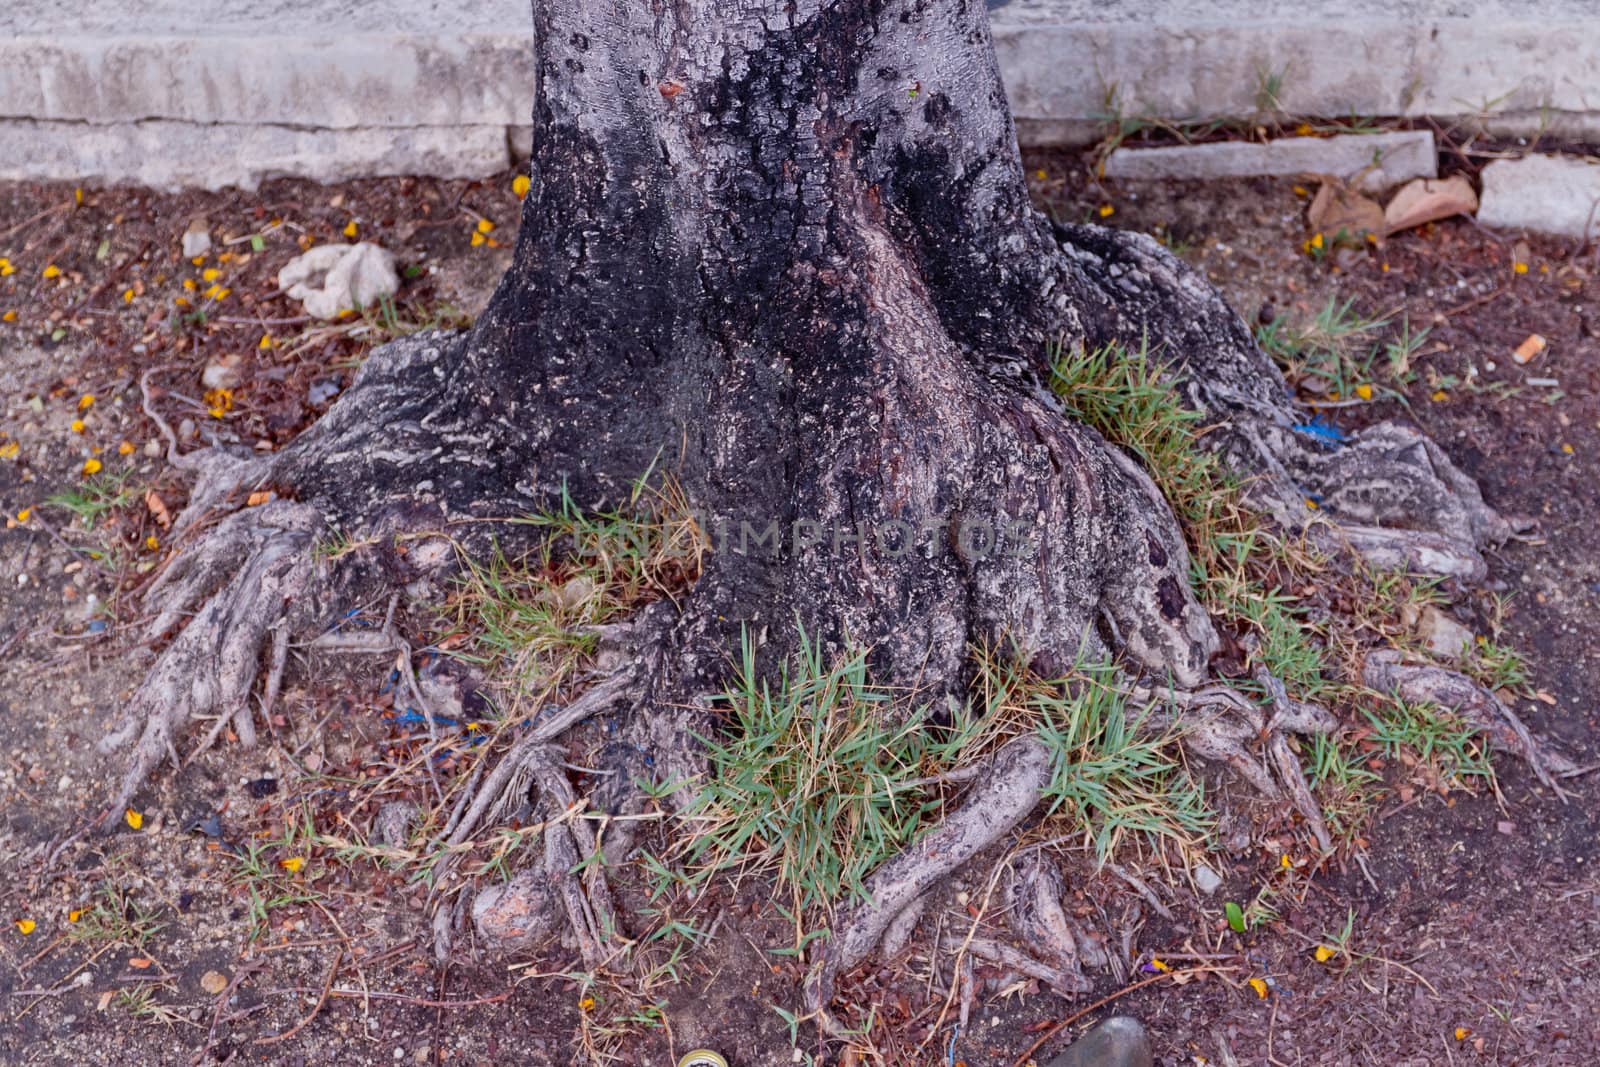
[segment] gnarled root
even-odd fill
[[[1575,776],[1585,772],[1565,756],[1537,740],[1512,709],[1505,705],[1494,693],[1458,672],[1432,665],[1404,663],[1399,651],[1384,649],[1368,653],[1361,673],[1365,686],[1393,694],[1411,703],[1430,703],[1452,711],[1488,736],[1494,744],[1523,758],[1540,780],[1562,798],[1569,796],[1558,784],[1557,779]]]
[[[1008,920],[1013,931],[1032,954],[1062,976],[1059,980],[1046,979],[1061,994],[1086,992],[1092,986],[1082,973],[1083,965],[1104,965],[1104,953],[1085,938],[1062,904],[1066,886],[1057,865],[1039,850],[1034,848],[1018,860],[1007,888]],[[1018,966],[1021,973],[1037,974]]]
[[[816,1014],[825,1029],[835,1029],[827,1011],[837,977],[857,965],[872,952],[896,917],[935,884],[1008,833],[1032,811],[1051,776],[1052,758],[1048,748],[1035,736],[1027,735],[1010,742],[995,756],[988,777],[973,787],[962,806],[905,850],[886,862],[866,880],[867,898],[838,923],[820,958],[813,964],[805,985],[806,1012]]]
[[[125,709],[123,724],[100,744],[106,752],[139,738],[111,810],[124,809],[150,772],[167,756],[179,766],[176,735],[191,718],[213,713],[219,717],[211,738],[231,723],[245,746],[253,745],[256,735],[248,700],[259,672],[262,646],[271,645],[266,692],[275,696],[286,657],[289,629],[305,624],[315,609],[316,569],[312,548],[324,520],[317,508],[286,501],[275,501],[225,518],[198,546],[179,555],[149,593],[162,599],[163,609],[150,625],[150,637],[160,637],[198,604],[198,610],[170,646],[163,651]]]
[[[1194,754],[1230,766],[1263,796],[1275,800],[1288,799],[1299,812],[1324,852],[1332,850],[1332,840],[1298,759],[1287,741],[1286,733],[1325,734],[1337,729],[1337,721],[1326,709],[1287,698],[1281,683],[1263,670],[1256,672],[1272,699],[1271,716],[1235,689],[1219,685],[1193,692],[1142,686],[1134,688],[1135,695],[1152,697],[1174,708],[1174,712],[1153,712],[1151,724],[1176,729],[1184,746]],[[1259,740],[1265,752],[1261,758],[1252,755],[1249,748]]]
[[[1202,438],[1238,474],[1249,477],[1248,501],[1290,531],[1305,531],[1325,550],[1348,548],[1375,566],[1478,581],[1486,572],[1481,550],[1505,539],[1512,530],[1484,501],[1478,489],[1428,437],[1400,425],[1385,423],[1346,437],[1321,430],[1294,404],[1283,376],[1220,294],[1199,273],[1148,235],[1093,226],[1057,225],[1064,266],[1089,291],[1099,290],[1104,304],[1084,308],[1086,343],[1149,343],[1154,359],[1166,363],[1174,384],[1189,404],[1215,422]]]
[[[1374,567],[1455,578],[1468,582],[1480,582],[1487,572],[1481,550],[1504,541],[1513,532],[1510,524],[1486,505],[1476,484],[1462,473],[1432,440],[1410,428],[1387,422],[1367,429],[1339,443],[1326,442],[1279,426],[1241,423],[1235,433],[1251,443],[1254,456],[1245,468],[1267,473],[1250,487],[1249,501],[1287,529],[1306,532],[1316,546],[1332,555],[1346,548]]]

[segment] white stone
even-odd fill
[[[1360,179],[1360,189],[1374,192],[1416,177],[1434,177],[1437,172],[1437,157],[1431,130],[1328,137],[1294,137],[1265,142],[1231,141],[1153,148],[1119,148],[1106,160],[1105,173],[1109,178],[1141,180],[1201,180],[1261,176],[1329,175],[1346,180]]]
[[[205,389],[231,389],[238,385],[239,379],[237,365],[239,361],[237,356],[231,356],[209,363],[202,372],[201,381]]]
[[[335,244],[317,246],[290,261],[278,274],[279,288],[291,298],[302,301],[307,314],[324,319],[334,319],[347,310],[355,310],[374,305],[382,298],[392,296],[398,291],[399,281],[393,253],[369,242],[361,242],[355,245]]]
[[[205,220],[197,219],[190,223],[182,236],[182,254],[185,259],[191,259],[208,254],[212,247],[212,241]]]
[[[1213,894],[1222,884],[1222,878],[1208,866],[1200,865],[1194,869],[1194,880],[1197,887],[1201,892],[1207,895]]]
[[[1527,230],[1584,239],[1600,233],[1600,163],[1573,157],[1535,155],[1516,160],[1495,160],[1481,171],[1482,191],[1478,220],[1490,228]]]

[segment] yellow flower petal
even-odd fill
[[[214,282],[220,277],[221,271],[217,268],[207,268],[201,271],[202,279],[207,282]]]
[[[182,284],[183,288],[188,291],[195,291],[197,287],[196,282],[192,279],[183,279]]]
[[[531,181],[528,176],[519,174],[513,179],[512,186],[513,193],[520,199],[525,198],[531,187]]]
[[[1293,865],[1291,858],[1287,853],[1280,856],[1280,867],[1284,869],[1290,869]]]
[[[1514,272],[1518,274],[1526,274],[1529,269],[1529,264],[1522,262],[1515,262],[1513,265]]]
[[[230,389],[218,388],[206,391],[202,398],[210,410],[213,416],[219,418],[233,407],[233,395]]]
[[[487,218],[480,218],[477,223],[476,228],[479,233],[487,234],[495,229],[495,223]]]
[[[74,923],[79,922],[83,914],[83,909],[73,909],[68,912],[68,921]]]
[[[269,335],[263,334],[258,345],[258,349],[265,350],[273,347],[273,341]]]
[[[597,1003],[594,997],[590,996],[585,996],[579,1003],[580,1009],[585,1012],[589,1012],[593,1010]]]
[[[1103,204],[1099,209],[1099,215],[1103,218],[1112,216],[1115,212],[1114,206],[1110,204]]]
[[[1454,1032],[1456,1040],[1462,1041],[1472,1033],[1471,1029],[1466,1027],[1457,1027]]]
[[[59,267],[51,263],[45,267],[42,273],[44,278],[49,279],[53,279],[59,277],[62,273]]]
[[[102,470],[102,465],[101,461],[92,457],[85,461],[82,468],[83,475],[92,475],[97,473]]]
[[[1364,383],[1356,386],[1354,391],[1358,397],[1364,400],[1370,400],[1373,395],[1372,385]]]
[[[125,440],[119,444],[118,451],[122,455],[130,455],[134,450],[133,444],[129,441]]]
[[[20,524],[24,524],[28,522],[31,517],[31,508],[24,508],[16,514],[16,521]]]
[[[24,935],[29,935],[33,933],[36,928],[36,922],[31,919],[20,919],[15,922],[17,929]]]
[[[133,288],[128,288],[123,292],[122,297],[125,303],[131,303],[135,296],[135,292]]]
[[[1156,970],[1163,973],[1170,972],[1171,968],[1169,964],[1158,958],[1153,957],[1150,961],[1150,966]]]
[[[304,866],[305,860],[303,857],[290,857],[280,861],[280,866],[292,873],[297,873]]]
[[[1317,961],[1325,963],[1336,955],[1336,951],[1330,947],[1325,945],[1318,945],[1314,952],[1314,956]]]
[[[1268,988],[1266,982],[1260,978],[1251,978],[1248,983],[1252,989],[1254,989],[1259,998],[1264,999],[1268,996]]]
[[[155,551],[159,549],[159,539],[153,534],[147,536],[144,543],[148,550]]]
[[[134,830],[142,829],[143,817],[142,813],[132,808],[125,809],[125,820],[127,825]]]
[[[475,231],[472,235],[470,243],[474,248],[482,245],[485,243],[485,238],[483,234]]]
[[[94,405],[96,397],[92,394],[83,394],[78,401],[78,409],[81,411],[87,410]]]
[[[8,310],[1,315],[0,316],[0,320],[8,323],[16,321],[18,316],[16,310]]]
[[[1443,390],[1436,390],[1431,396],[1431,400],[1435,402],[1443,402],[1448,400],[1448,393]]]
[[[85,429],[85,423],[80,419],[78,420],[74,420],[71,424],[71,431],[75,433],[82,433]]]
[[[343,228],[343,233],[346,237],[353,238],[357,236],[358,228],[356,221],[352,220]]]

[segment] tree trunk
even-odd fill
[[[237,486],[271,482],[289,499],[229,517],[165,576],[165,629],[192,603],[206,604],[151,672],[129,724],[145,731],[122,798],[161,760],[189,715],[222,709],[241,721],[264,644],[273,688],[287,630],[315,625],[354,582],[401,584],[447,561],[445,550],[395,551],[381,535],[549,508],[565,490],[582,509],[618,503],[647,471],[672,471],[714,541],[704,574],[645,663],[640,734],[662,747],[686,741],[683,720],[665,710],[719,685],[735,637],[744,626],[779,660],[801,628],[826,644],[864,643],[883,680],[958,693],[973,642],[1005,642],[1044,672],[1102,652],[1185,689],[1203,684],[1218,636],[1190,590],[1185,539],[1151,479],[1128,456],[1065,416],[1047,387],[1046,345],[1148,344],[1187,399],[1218,426],[1209,438],[1254,482],[1253,500],[1286,527],[1306,525],[1305,496],[1320,495],[1350,543],[1373,557],[1471,576],[1483,570],[1477,547],[1505,529],[1431,443],[1394,429],[1341,449],[1300,433],[1282,378],[1212,288],[1148,237],[1087,227],[1055,227],[1031,208],[982,3],[951,0],[621,3],[535,0],[538,81],[532,178],[513,264],[478,324],[467,335],[414,337],[374,352],[346,397],[296,444],[271,461],[208,456],[192,516]],[[322,521],[379,535],[373,560],[341,566],[332,585],[308,549]],[[964,855],[996,828],[958,825]],[[1036,781],[1043,761],[1025,751],[1008,760]],[[1013,789],[1006,806],[1012,823],[1030,807]]]

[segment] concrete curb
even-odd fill
[[[132,181],[164,186],[250,184],[275,173],[333,179],[357,173],[484,174],[510,165],[509,136],[531,113],[531,32],[526,0],[398,0],[379,6],[356,0],[246,0],[202,16],[181,0],[144,0],[137,8],[66,10],[52,0],[13,0],[0,11],[0,178]],[[1110,117],[1202,121],[1253,114],[1269,94],[1284,111],[1309,117],[1459,115],[1482,111],[1489,125],[1514,130],[1548,125],[1567,136],[1600,139],[1600,13],[1591,0],[1548,0],[1535,20],[1518,0],[1012,0],[992,7],[995,41],[1022,140],[1033,144],[1089,141]]]

